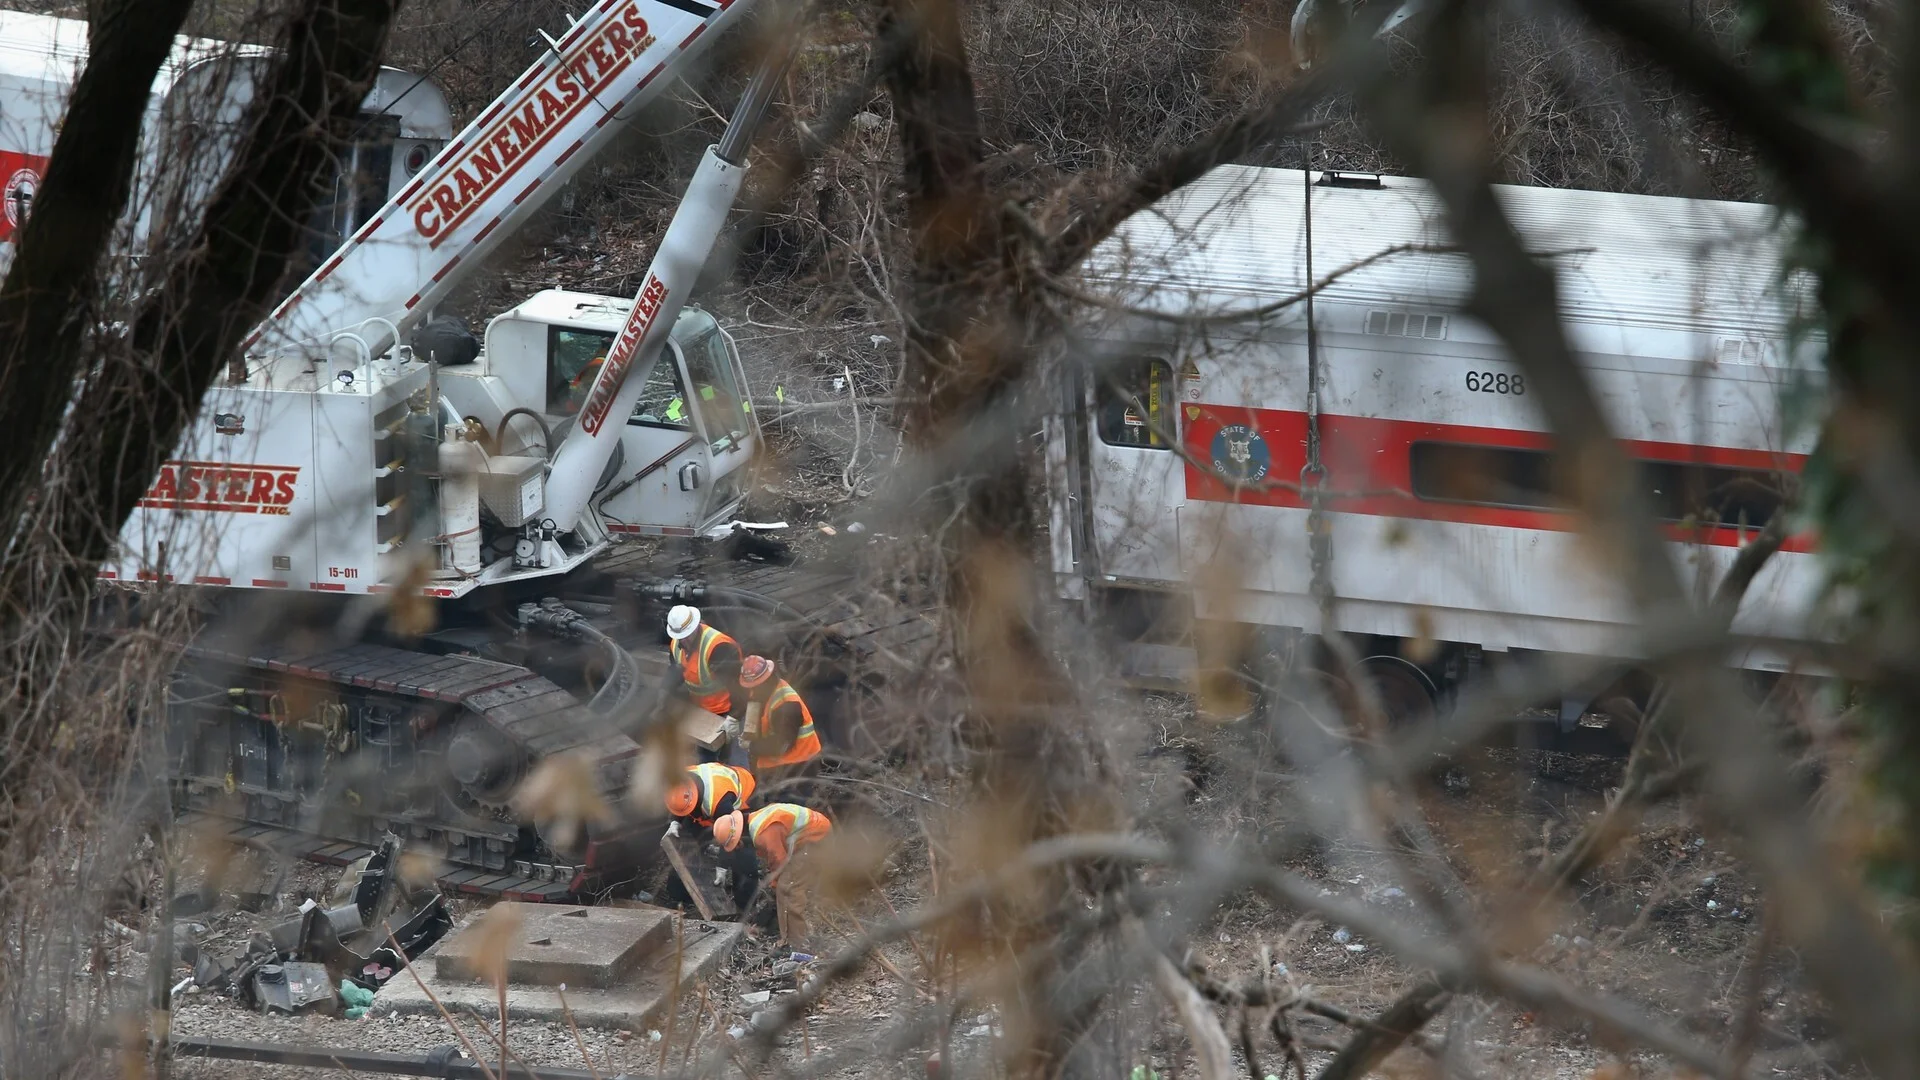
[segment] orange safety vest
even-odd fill
[[[737,797],[737,808],[743,811],[755,788],[755,779],[750,771],[718,763],[704,763],[688,767],[688,771],[698,791],[697,806],[693,818],[697,824],[709,827],[717,816],[716,812],[719,801],[729,793]]]
[[[780,680],[762,708],[758,722],[757,741],[771,739],[773,735],[772,716],[776,708],[791,702],[799,707],[803,720],[793,745],[787,752],[778,756],[757,756],[755,765],[759,768],[799,764],[819,755],[823,749],[809,708],[797,692],[784,680]]]
[[[692,650],[684,649],[681,639],[670,642],[670,658],[681,670],[682,677],[695,703],[705,710],[723,716],[731,710],[731,696],[728,688],[717,682],[710,668],[710,661],[713,650],[722,644],[732,645],[738,650],[738,643],[728,635],[704,624],[699,631],[697,647]]]
[[[779,862],[794,855],[801,844],[818,842],[831,832],[831,822],[824,813],[793,804],[775,803],[747,815],[748,832],[757,846],[764,827],[776,822],[784,824],[788,829]]]

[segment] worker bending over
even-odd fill
[[[698,839],[719,820],[748,809],[757,782],[749,770],[718,763],[703,763],[688,767],[686,776],[667,792],[665,803],[673,818],[667,829],[667,836]],[[744,912],[756,885],[757,865],[750,849],[727,852],[725,878],[716,877],[716,884],[729,884],[735,905]]]
[[[718,818],[747,809],[756,785],[754,775],[746,769],[718,763],[703,763],[689,766],[684,777],[668,791],[665,801],[667,809],[674,819],[668,828],[671,835],[681,835],[680,826],[684,823],[696,829],[710,829]]]
[[[704,622],[697,606],[677,605],[670,610],[667,619],[670,658],[688,697],[695,705],[719,716],[728,716],[734,709],[734,691],[739,685],[743,654],[737,640]]]
[[[787,783],[809,774],[822,748],[809,707],[785,679],[776,677],[774,662],[758,655],[744,658],[739,681],[748,698],[740,741],[751,767],[767,786],[782,785],[782,798],[797,800],[796,786]]]
[[[744,848],[754,854],[762,881],[770,879],[774,887],[779,934],[782,941],[794,947],[805,947],[808,935],[807,915],[812,886],[808,849],[829,835],[832,823],[823,812],[788,803],[774,803],[748,814],[737,812],[717,820],[712,828],[716,843],[729,852]]]

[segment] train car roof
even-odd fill
[[[0,9],[0,81],[42,85],[58,99],[63,98],[84,67],[89,51],[87,21]],[[414,76],[399,69],[383,66],[365,103],[366,108],[393,113],[400,117],[402,137],[451,138],[451,110],[440,87],[430,79]],[[172,50],[156,76],[152,92],[156,99],[165,97],[184,76],[200,64],[226,57],[262,57],[272,54],[270,47],[182,35],[176,38]]]
[[[0,11],[0,76],[68,85],[77,77],[88,56],[88,22],[18,11]],[[188,68],[201,60],[231,52],[247,55],[265,55],[270,51],[265,47],[183,36],[179,37],[156,79],[155,93],[162,93]]]
[[[1782,340],[1797,317],[1814,313],[1807,275],[1782,276],[1788,232],[1780,212],[1768,205],[1575,190],[1498,185],[1496,193],[1532,251],[1547,255],[1558,270],[1563,318],[1580,338],[1580,324]],[[1086,275],[1099,292],[1137,307],[1179,316],[1253,309],[1301,294],[1307,283],[1305,174],[1300,170],[1227,165],[1128,220],[1089,258]],[[1313,274],[1328,285],[1318,295],[1324,302],[1458,309],[1471,285],[1471,265],[1463,255],[1442,250],[1451,246],[1439,200],[1423,179],[1387,176],[1372,188],[1373,174],[1363,174],[1366,186],[1312,185]],[[1265,317],[1282,324],[1304,319],[1297,303]]]

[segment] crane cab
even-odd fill
[[[745,467],[758,445],[759,433],[735,343],[710,313],[690,305],[678,315],[666,350],[650,371],[635,371],[629,376],[646,380],[638,403],[622,431],[619,450],[601,478],[592,503],[609,533],[690,536],[722,528],[737,512],[744,497]],[[492,320],[487,327],[482,355],[469,374],[455,367],[443,373],[441,389],[465,415],[477,416],[495,432],[504,452],[530,452],[539,441],[550,438],[549,453],[562,445],[632,305],[632,299],[546,289]],[[484,399],[460,383],[462,373],[493,385]],[[538,414],[541,423],[507,416],[516,408]]]

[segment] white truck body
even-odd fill
[[[403,344],[432,309],[581,166],[615,138],[624,119],[662,92],[753,0],[602,0],[559,36],[520,79],[375,208],[247,340],[245,380],[226,379],[212,389],[180,447],[122,531],[120,558],[100,571],[108,579],[359,594],[403,588],[449,599],[504,581],[563,574],[580,567],[622,532],[692,535],[724,524],[741,502],[740,471],[760,442],[737,353],[712,316],[682,306],[732,204],[742,169],[709,152],[636,300],[546,290],[490,322],[477,360],[439,365]]]

